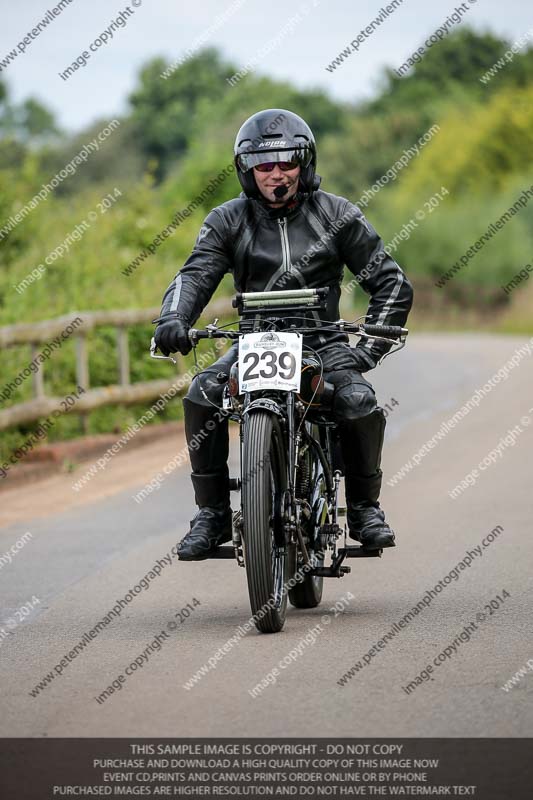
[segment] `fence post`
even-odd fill
[[[77,382],[83,389],[88,390],[90,381],[88,355],[87,338],[84,334],[80,334],[75,337],[76,345],[76,368]],[[80,416],[82,430],[84,434],[88,433],[88,413],[81,413]]]
[[[36,372],[32,372],[32,379],[34,396],[37,400],[45,396],[44,384],[43,364],[39,364]],[[37,343],[32,343],[31,348],[32,363],[38,355],[40,351]]]
[[[129,353],[128,330],[126,327],[120,326],[117,330],[118,358],[119,380],[120,385],[130,385],[130,368]]]

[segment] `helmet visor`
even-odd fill
[[[286,162],[293,163],[297,166],[306,167],[311,163],[312,157],[312,151],[308,148],[303,148],[284,150],[276,150],[265,148],[265,150],[260,152],[242,153],[237,156],[237,163],[242,172],[247,172],[255,166],[262,164],[274,162]]]

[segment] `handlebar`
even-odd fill
[[[387,326],[368,324],[363,324],[359,326],[361,335],[368,334],[371,336],[378,336],[384,338],[396,340],[408,335],[408,329],[398,326]]]
[[[408,329],[398,326],[387,326],[368,324],[349,323],[341,319],[337,321],[326,323],[324,327],[318,328],[321,332],[334,331],[349,333],[374,339],[398,341],[402,342],[408,334]],[[207,325],[205,329],[190,328],[189,333],[189,341],[194,348],[201,339],[223,338],[234,340],[244,334],[240,331],[233,329],[217,328],[218,319],[215,322]],[[167,359],[176,364],[176,360],[171,356],[156,355],[157,349],[154,338],[152,338],[150,350],[151,357],[163,360]],[[299,328],[290,328],[290,332],[305,333],[311,333],[315,332],[314,328],[305,327]]]
[[[378,338],[394,340],[399,340],[408,335],[408,329],[398,326],[388,326],[365,324],[348,323],[343,320],[339,320],[335,322],[326,323],[325,327],[327,332],[328,325],[333,327],[333,329],[342,332],[350,333],[371,338]],[[189,339],[193,347],[200,339],[217,338],[237,339],[243,333],[236,330],[219,329],[214,325],[208,325],[204,330],[191,328],[189,331]],[[314,328],[291,328],[290,332],[309,333],[315,333]],[[324,331],[324,328],[318,330]]]

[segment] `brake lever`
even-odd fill
[[[164,360],[171,360],[177,366],[177,362],[172,356],[156,355],[157,347],[154,336],[151,340],[150,351],[150,356],[155,359]]]

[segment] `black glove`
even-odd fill
[[[155,341],[157,346],[164,355],[168,357],[171,353],[180,352],[183,356],[190,352],[192,345],[189,339],[189,335],[190,326],[187,320],[181,316],[177,316],[158,324],[154,334]]]
[[[362,347],[357,346],[349,349],[355,358],[356,362],[355,369],[362,373],[368,371],[372,369],[376,366],[376,362],[370,354],[362,350]]]

